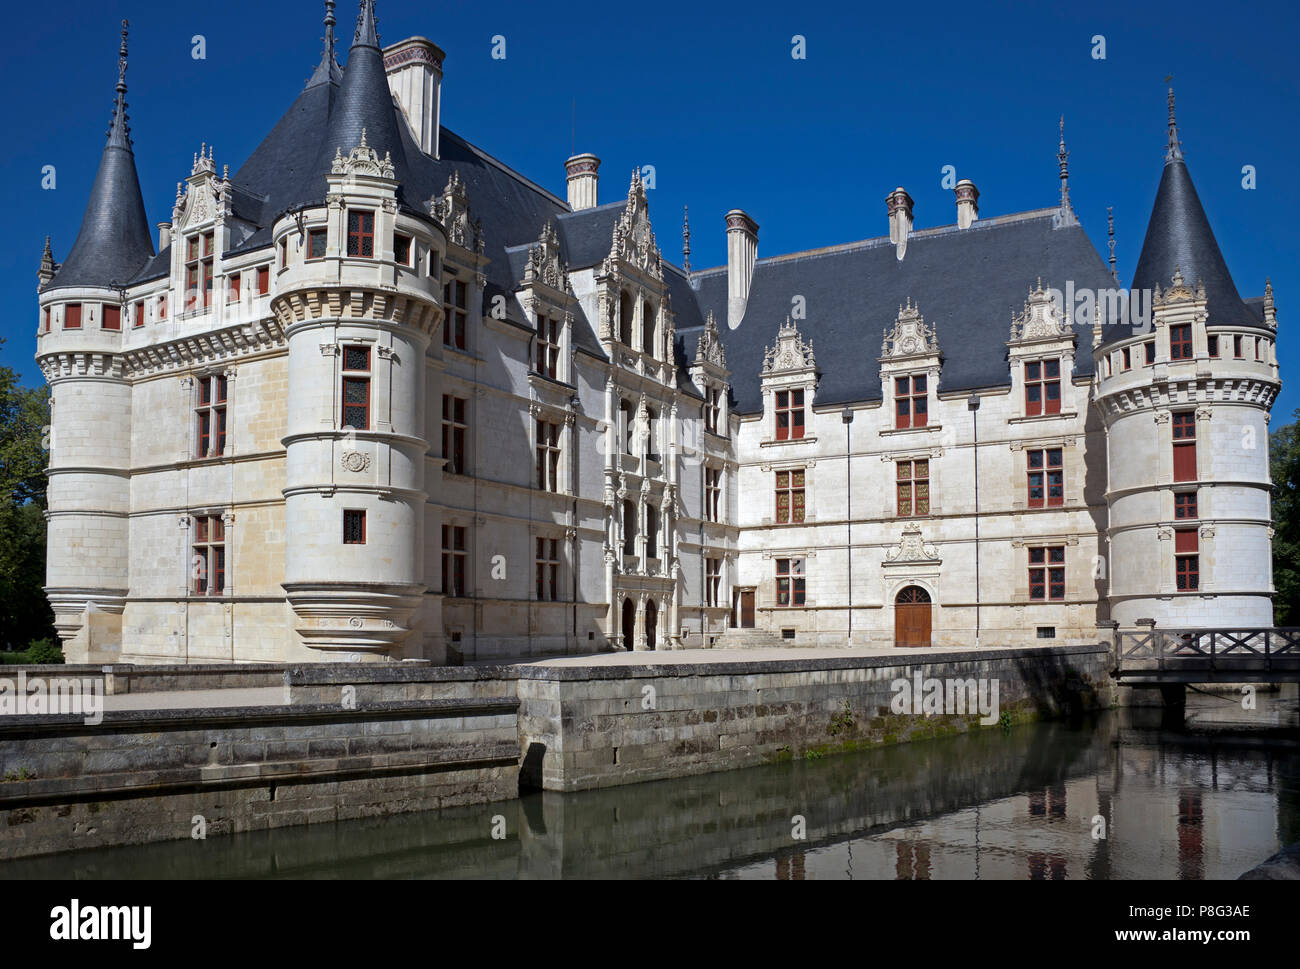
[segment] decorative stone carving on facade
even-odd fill
[[[362,472],[369,468],[371,461],[370,455],[359,451],[344,451],[341,456],[341,463],[343,468],[351,472]]]
[[[448,241],[454,245],[480,253],[485,250],[480,219],[471,221],[465,186],[458,170],[454,170],[440,197],[430,199],[428,205],[430,213],[442,223],[447,232]]]
[[[603,261],[599,276],[615,276],[619,263],[631,265],[657,280],[663,280],[661,255],[657,246],[648,215],[648,205],[643,184],[638,171],[634,171],[632,177],[625,209],[613,229],[611,250]]]
[[[937,549],[932,545],[924,542],[919,524],[912,522],[904,526],[899,545],[887,552],[885,562],[893,564],[920,562],[932,563],[939,560]]]
[[[713,313],[709,311],[706,317],[704,331],[700,336],[697,343],[696,363],[706,362],[720,369],[726,369],[725,351],[722,343]]]
[[[211,147],[204,144],[195,156],[190,175],[184,182],[177,182],[177,193],[172,215],[172,224],[183,229],[211,220],[222,221],[229,212],[230,186],[227,165],[225,176],[220,179],[217,175]]]
[[[342,157],[341,146],[336,146],[336,154],[332,163],[331,174],[338,175],[378,177],[392,180],[396,176],[390,155],[387,151],[382,160],[378,158],[377,152],[366,143],[366,129],[363,128],[359,144],[351,150],[346,158]]]
[[[528,287],[540,282],[554,290],[564,292],[568,286],[568,272],[561,259],[559,240],[552,222],[548,219],[541,232],[538,242],[530,248],[521,286]]]
[[[933,326],[925,323],[918,306],[914,306],[909,296],[905,307],[900,304],[899,313],[892,331],[888,330],[883,331],[881,355],[882,359],[922,355],[939,354],[937,338]]]
[[[1040,276],[1035,288],[1031,290],[1021,315],[1012,315],[1009,342],[1026,341],[1070,336],[1070,330],[1064,321],[1060,309],[1053,300],[1050,291],[1044,289]]]
[[[1212,539],[1215,534],[1215,526],[1212,524],[1205,524],[1200,527],[1199,533],[1200,539]]]
[[[766,376],[785,371],[815,369],[814,351],[812,342],[804,343],[795,324],[788,315],[785,322],[779,329],[776,344],[765,349],[762,374]]]
[[[1154,289],[1152,301],[1153,307],[1205,299],[1206,293],[1203,281],[1198,279],[1195,291],[1187,285],[1180,267],[1176,266],[1170,287],[1162,293],[1158,283]]]

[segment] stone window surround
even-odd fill
[[[1030,439],[1009,442],[1009,448],[1013,455],[1015,488],[1011,509],[1015,513],[1059,512],[1075,507],[1083,502],[1082,493],[1075,490],[1074,482],[1084,480],[1084,469],[1079,467],[1078,444],[1082,434],[1058,437]],[[1048,505],[1045,489],[1043,506],[1030,507],[1028,492],[1028,458],[1023,452],[1058,448],[1062,451],[1062,477],[1063,499],[1061,505]],[[1043,484],[1046,490],[1046,477]]]
[[[1215,547],[1214,540],[1216,528],[1214,523],[1201,520],[1196,524],[1189,525],[1188,520],[1165,522],[1157,526],[1157,537],[1160,548],[1160,576],[1158,598],[1168,599],[1178,596],[1214,597],[1213,584],[1215,558]],[[1198,589],[1182,591],[1177,589],[1176,572],[1175,532],[1189,527],[1196,529],[1198,542]]]
[[[768,514],[759,522],[763,526],[797,527],[816,523],[817,519],[813,512],[813,476],[810,471],[816,466],[816,459],[809,459],[804,461],[792,461],[760,464],[760,469],[764,475],[766,486]],[[805,516],[803,522],[777,523],[776,473],[783,471],[800,471],[804,471],[804,506]]]
[[[1086,600],[1088,591],[1081,587],[1079,557],[1079,534],[1072,533],[1035,535],[1030,538],[1018,537],[1011,541],[1015,560],[1012,568],[1017,581],[1010,600],[1017,605],[1040,605],[1063,606]],[[1031,599],[1030,594],[1028,573],[1030,568],[1029,548],[1065,546],[1065,599]],[[1082,570],[1087,577],[1086,582],[1091,582],[1092,569]]]
[[[236,517],[231,507],[223,505],[205,505],[194,507],[178,517],[178,524],[182,537],[179,557],[181,582],[179,599],[208,602],[215,601],[230,601],[235,595],[235,548],[233,533]],[[192,583],[193,555],[192,550],[196,533],[196,520],[201,517],[221,517],[223,525],[225,547],[223,592],[219,595],[200,594],[194,591]]]
[[[198,367],[180,378],[183,411],[186,415],[185,451],[182,460],[187,463],[214,463],[234,456],[234,444],[237,431],[236,422],[232,418],[234,411],[237,368],[230,366],[209,365]],[[225,444],[221,455],[198,456],[198,411],[205,405],[200,404],[201,396],[200,381],[215,376],[226,377],[226,401],[225,405],[227,416]]]

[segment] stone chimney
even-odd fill
[[[402,110],[418,145],[423,152],[435,158],[439,157],[440,94],[444,52],[426,38],[416,36],[384,48],[383,55],[389,88]]]
[[[726,213],[727,249],[728,310],[728,325],[730,329],[738,328],[745,312],[756,260],[759,225],[742,210],[734,209]]]
[[[978,219],[978,203],[979,191],[970,179],[962,179],[956,185],[955,192],[957,207],[957,224],[960,229],[968,228],[972,223]]]
[[[913,198],[900,186],[886,197],[889,220],[889,235],[891,243],[895,245],[897,258],[900,262],[904,258],[907,242],[913,223]]]
[[[158,251],[162,253],[171,243],[172,222],[157,222],[158,236]]]
[[[573,211],[595,207],[598,203],[598,170],[601,160],[590,152],[570,157],[565,163],[567,179],[567,189],[568,203]]]

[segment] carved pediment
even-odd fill
[[[223,220],[229,212],[230,184],[227,171],[225,178],[217,176],[211,148],[205,143],[194,157],[190,176],[183,182],[178,182],[172,220],[174,226],[184,230],[206,222]]]
[[[805,343],[800,336],[797,326],[788,316],[778,332],[778,338],[775,345],[766,349],[762,372],[764,376],[790,371],[816,369],[812,342]]]
[[[1162,293],[1158,285],[1155,288],[1152,301],[1154,306],[1160,306],[1196,300],[1206,300],[1206,292],[1203,280],[1198,280],[1195,290],[1188,286],[1181,272],[1181,268],[1176,266],[1170,287]]]
[[[538,242],[530,249],[523,279],[521,285],[527,287],[539,282],[555,290],[566,291],[568,284],[567,271],[561,260],[558,235],[549,219],[542,229]]]
[[[465,186],[458,170],[454,170],[440,197],[431,198],[427,204],[430,213],[442,223],[447,233],[448,240],[451,244],[482,253],[484,246],[480,219],[471,221]]]
[[[1045,290],[1040,277],[1035,288],[1031,290],[1022,312],[1018,316],[1013,314],[1009,342],[1014,342],[1066,336],[1070,336],[1070,330],[1063,318],[1060,308],[1054,301],[1050,290]]]
[[[704,331],[698,339],[696,355],[696,363],[708,363],[720,369],[726,369],[725,353],[712,311],[708,312],[706,319]]]
[[[933,546],[924,542],[920,525],[913,521],[904,526],[899,544],[886,552],[886,563],[895,564],[919,562],[931,563],[939,561],[937,549]]]
[[[364,176],[392,179],[396,176],[389,152],[381,160],[374,149],[366,143],[366,129],[363,128],[360,142],[349,154],[346,158],[342,156],[341,146],[336,146],[336,155],[332,162],[331,173],[335,175]]]
[[[899,306],[899,313],[892,331],[886,329],[883,333],[881,359],[939,354],[939,347],[933,326],[926,324],[917,306],[914,306],[909,296],[906,306]]]
[[[648,215],[648,205],[643,184],[638,171],[634,171],[624,212],[614,227],[610,252],[602,263],[601,276],[613,275],[616,271],[619,263],[630,264],[657,280],[662,280],[662,262]]]

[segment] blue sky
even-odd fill
[[[655,166],[651,211],[661,248],[679,262],[682,205],[691,206],[693,266],[706,268],[725,261],[723,212],[741,206],[760,223],[760,257],[886,234],[885,195],[898,184],[908,188],[919,228],[954,222],[953,194],[941,185],[945,164],[977,183],[983,217],[1052,205],[1057,199],[1057,118],[1065,114],[1074,207],[1104,257],[1107,204],[1115,207],[1121,282],[1132,277],[1161,170],[1165,137],[1165,75],[1173,73],[1182,139],[1189,168],[1242,296],[1258,295],[1271,275],[1278,306],[1284,381],[1300,355],[1287,333],[1300,313],[1293,224],[1300,212],[1295,54],[1300,15],[1291,3],[888,4],[688,3],[497,3],[468,0],[378,0],[379,28],[384,43],[423,34],[446,50],[442,122],[557,194],[564,195],[563,161],[574,148],[601,156],[601,201],[621,197],[634,167]],[[2,361],[35,383],[36,272],[45,234],[62,260],[75,238],[110,118],[120,18],[131,20],[130,117],[150,224],[169,218],[174,191],[202,141],[215,145],[215,162],[235,171],[296,96],[319,58],[324,3],[234,0],[206,6],[118,1],[9,6],[1,66],[11,135],[0,168],[8,243],[0,253]],[[1288,382],[1274,411],[1277,428],[1300,406],[1300,391]],[[344,51],[352,35],[356,4],[339,0],[337,29]],[[57,189],[41,190],[41,169],[56,165]],[[790,57],[795,34],[806,37],[806,60]],[[506,59],[491,58],[493,35],[506,37]],[[191,37],[205,37],[206,60],[191,57]],[[1242,189],[1244,165],[1256,167],[1257,188]],[[1105,37],[1105,60],[1093,58],[1095,35]]]

